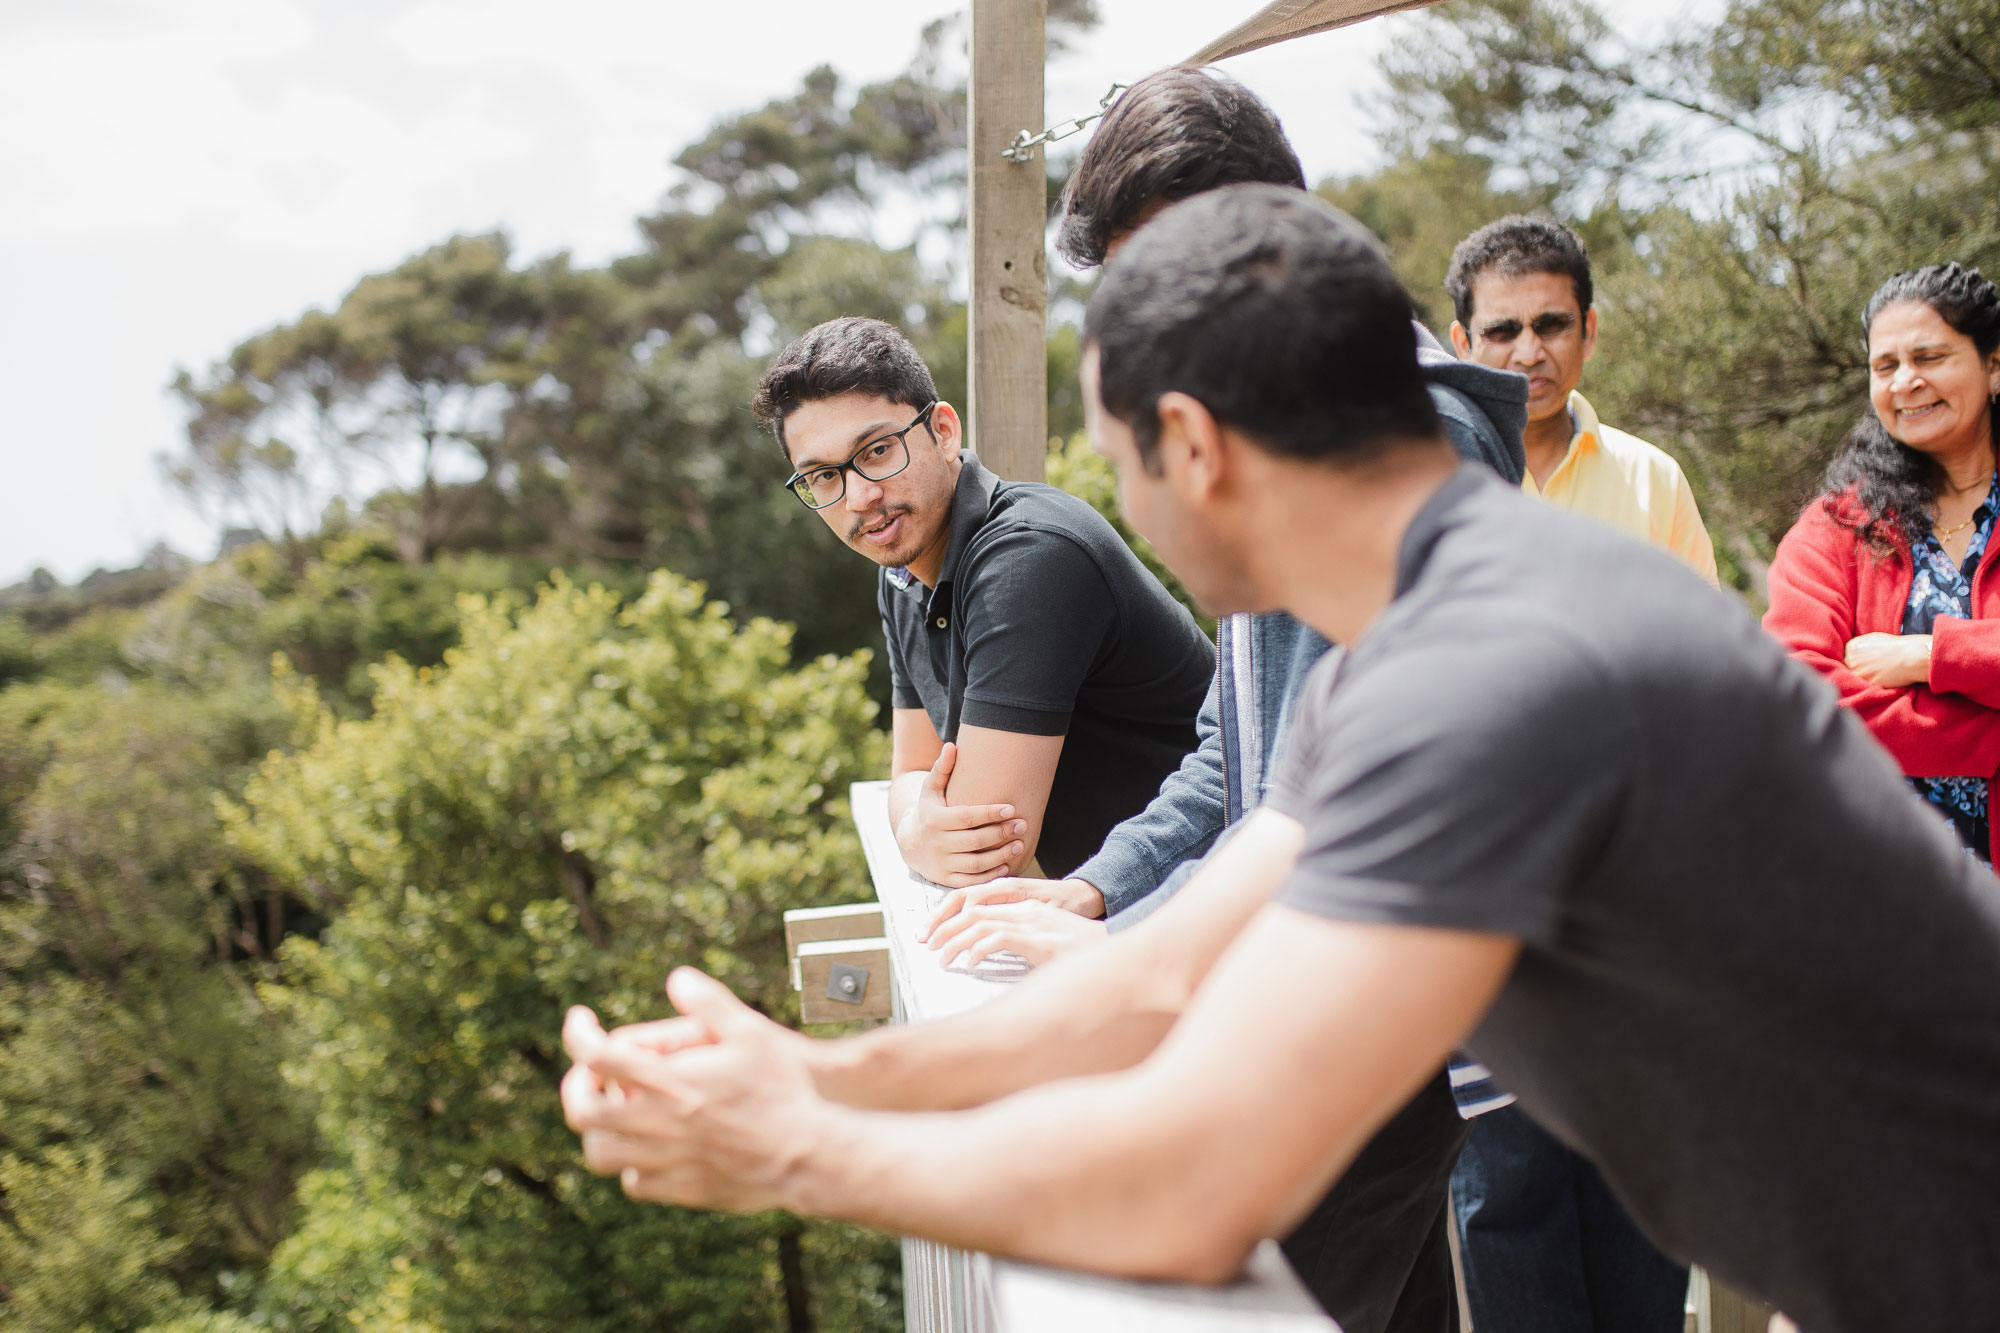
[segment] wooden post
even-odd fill
[[[1007,161],[1001,154],[1019,131],[1043,129],[1046,0],[971,0],[971,72],[968,93],[970,268],[968,437],[982,462],[1004,479],[1042,481],[1047,448],[1045,186],[1045,164],[1039,151],[1026,162]]]

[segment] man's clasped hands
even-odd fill
[[[584,1160],[597,1174],[619,1176],[627,1194],[635,1199],[741,1212],[803,1205],[793,1192],[793,1168],[836,1108],[819,1096],[810,1064],[812,1042],[752,1010],[715,979],[685,966],[672,972],[666,988],[680,1016],[606,1031],[591,1008],[572,1006],[563,1025],[563,1043],[574,1064],[561,1083],[561,1098],[567,1124],[581,1136]]]

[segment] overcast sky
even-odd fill
[[[859,82],[903,68],[926,21],[956,8],[951,0],[870,0],[863,10],[811,0],[712,5],[670,0],[64,0],[0,0],[0,526],[0,586],[42,565],[70,581],[99,566],[128,566],[157,540],[206,558],[216,535],[160,481],[155,457],[178,448],[181,418],[164,388],[177,365],[199,370],[248,334],[336,302],[352,282],[452,233],[506,228],[523,258],[565,248],[590,263],[634,248],[633,222],[670,184],[669,158],[716,119],[793,89],[804,72],[824,61]],[[1397,18],[1267,48],[1227,66],[1278,108],[1312,177],[1364,168],[1374,155],[1353,97],[1375,85],[1371,65]],[[1257,8],[1254,0],[1098,0],[1105,23],[1048,72],[1047,113],[1061,119],[1090,109],[1107,87],[1181,58]],[[1606,0],[1606,10],[1648,25],[1687,7],[1681,0]]]

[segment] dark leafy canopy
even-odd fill
[[[1450,318],[1439,289],[1451,240],[1499,214],[1531,207],[1556,212],[1586,237],[1596,267],[1604,331],[1585,386],[1604,413],[1676,453],[1688,467],[1726,569],[1756,601],[1769,552],[1813,490],[1834,448],[1866,404],[1859,313],[1871,290],[1892,272],[1954,258],[1992,270],[2000,260],[2000,91],[1991,54],[2000,0],[1949,0],[1915,7],[1881,0],[1738,0],[1713,28],[1688,30],[1652,49],[1623,43],[1583,0],[1456,0],[1415,20],[1384,61],[1393,94],[1377,109],[1396,155],[1382,171],[1325,187],[1388,239],[1406,281],[1437,322]]]

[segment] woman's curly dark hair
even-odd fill
[[[1933,458],[1894,439],[1870,406],[1852,430],[1827,471],[1822,505],[1834,520],[1858,532],[1864,542],[1881,555],[1912,544],[1931,528],[1930,509],[1946,481],[1943,469]],[[1864,347],[1875,318],[1889,305],[1912,300],[1929,306],[1954,330],[1971,339],[1982,358],[2000,348],[2000,291],[1978,271],[1954,262],[1897,274],[1881,285],[1868,302],[1862,318]],[[1858,518],[1840,502],[1852,491],[1864,512]],[[2000,442],[2000,413],[1994,419],[1996,442]]]

